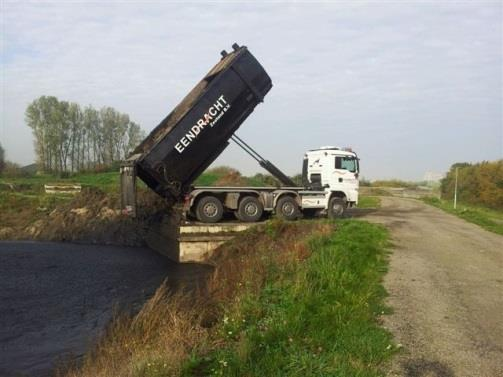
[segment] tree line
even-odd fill
[[[5,152],[1,144],[0,145],[0,174],[2,173],[5,167]]]
[[[128,155],[141,141],[145,136],[145,132],[125,114],[119,112],[111,107],[104,107],[98,110],[90,106],[82,108],[76,103],[58,100],[55,96],[42,96],[29,104],[25,113],[27,125],[31,128],[35,139],[34,143],[39,169],[45,172],[57,173],[104,169],[111,166],[115,162],[125,159]]]
[[[487,161],[473,164],[467,163],[457,163],[452,165],[446,176],[441,182],[441,191],[443,199],[452,199],[454,196],[456,167],[458,170],[458,200],[461,202],[484,206],[490,208],[503,209],[503,160],[489,162]]]

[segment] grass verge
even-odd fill
[[[246,293],[228,307],[221,322],[217,328],[217,341],[221,346],[195,358],[187,366],[185,376],[201,375],[218,376],[376,376],[381,375],[381,367],[393,352],[393,345],[389,334],[379,326],[376,318],[387,310],[383,302],[385,291],[381,284],[382,276],[386,270],[386,251],[387,233],[382,227],[359,221],[338,222],[338,231],[311,239],[308,246],[311,256],[302,264],[294,260],[281,266],[273,264],[268,266],[266,279],[262,288],[257,294]]]
[[[421,199],[426,203],[441,209],[449,213],[453,214],[470,222],[478,225],[487,230],[498,234],[503,235],[503,212],[480,207],[473,206],[462,204],[458,204],[457,209],[454,209],[451,202],[432,197],[426,197]]]
[[[302,221],[291,223],[272,221],[244,233],[222,247],[214,263],[215,269],[205,288],[192,295],[170,295],[163,286],[137,316],[115,320],[96,348],[85,357],[82,365],[58,374],[73,377],[98,376],[145,377],[178,376],[306,376],[312,375],[335,376],[380,376],[385,363],[395,351],[390,334],[379,325],[379,316],[388,310],[384,305],[385,291],[381,283],[387,264],[387,231],[382,227],[354,220],[336,222]]]
[[[381,206],[381,200],[379,197],[373,196],[360,196],[358,202],[358,208],[368,209],[371,208],[380,208]]]

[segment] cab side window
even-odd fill
[[[347,170],[353,173],[357,171],[356,163],[356,159],[353,157],[336,157],[335,160],[335,169],[340,169]]]

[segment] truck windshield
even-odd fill
[[[338,169],[342,169],[347,170],[351,172],[356,173],[358,169],[357,166],[357,159],[354,157],[349,157],[343,156],[345,157],[340,156],[342,157],[336,157],[335,160],[335,168]]]

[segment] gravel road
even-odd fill
[[[111,317],[114,310],[137,310],[166,278],[172,286],[193,284],[208,272],[209,267],[201,265],[180,265],[172,262],[148,249],[64,243],[20,242],[0,242],[0,376],[47,376],[58,360],[81,355],[94,341]]]
[[[390,294],[389,301],[395,313],[384,318],[385,326],[389,328],[395,336],[396,341],[405,347],[391,367],[390,376],[423,377],[490,377],[503,376],[503,236],[488,232],[475,225],[415,200],[383,197],[381,209],[364,215],[365,219],[387,225],[391,230],[393,249],[390,262],[390,270],[385,279],[385,286]]]

